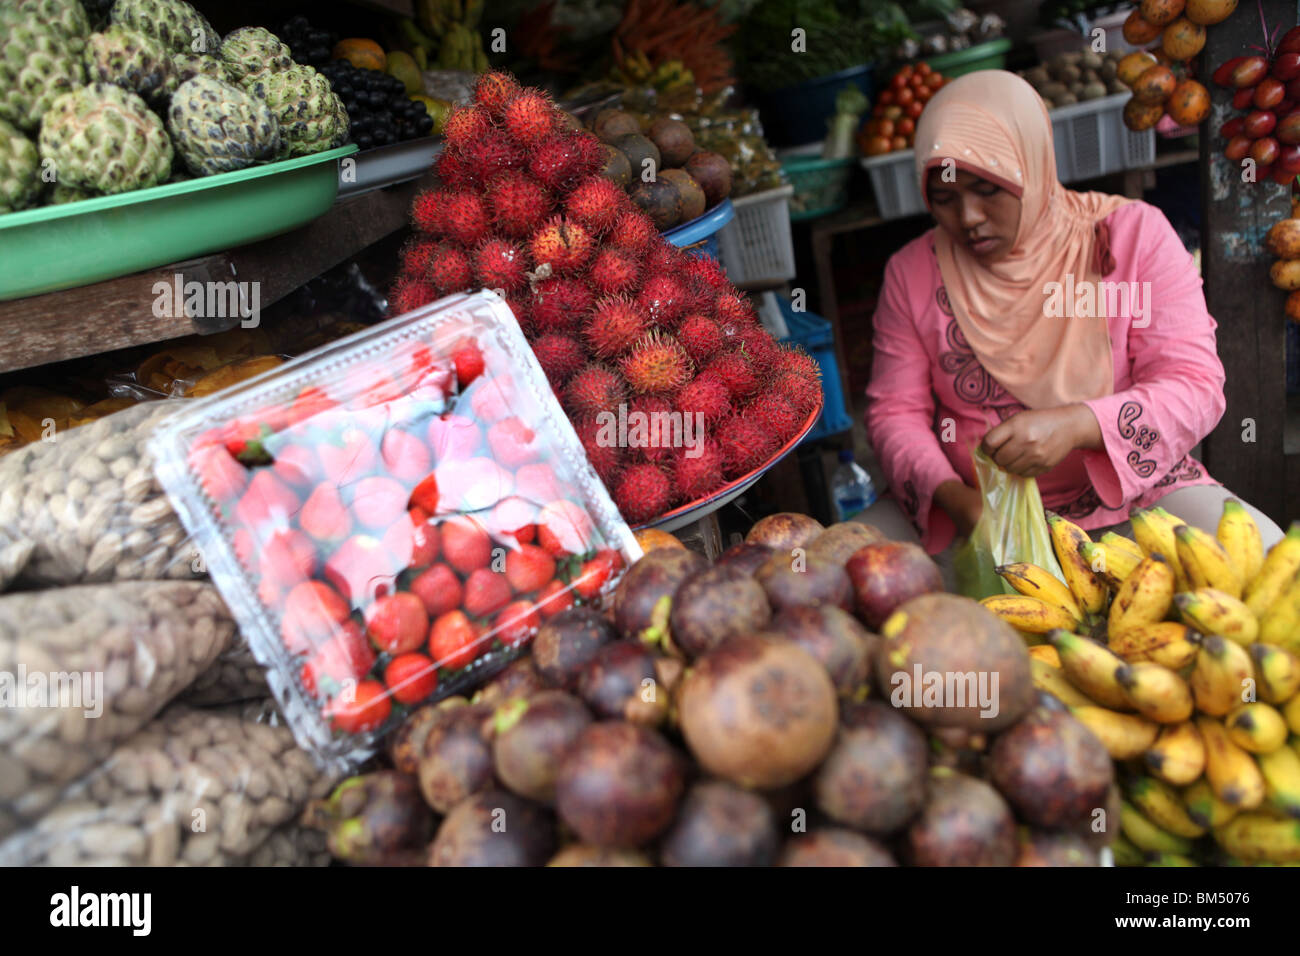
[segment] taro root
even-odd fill
[[[777,552],[789,553],[792,549],[805,547],[826,530],[824,526],[811,516],[798,513],[777,513],[763,518],[753,525],[745,538],[746,543],[763,544]]]
[[[1019,867],[1095,867],[1100,865],[1098,851],[1090,846],[1086,839],[1077,834],[1028,830],[1020,834],[1020,850],[1015,865]]]
[[[685,164],[684,168],[700,185],[705,194],[709,208],[715,206],[730,194],[732,183],[731,167],[728,160],[717,153],[706,151],[697,151],[689,157]]]
[[[491,748],[483,733],[483,724],[491,713],[490,707],[471,705],[452,709],[429,729],[417,769],[421,792],[429,806],[443,815],[471,795],[489,788],[494,784]]]
[[[676,184],[668,179],[660,177],[650,181],[637,181],[634,174],[633,182],[637,184],[629,195],[632,201],[640,210],[651,218],[660,231],[672,228],[683,221],[683,207],[682,198]]]
[[[661,834],[672,823],[685,783],[685,767],[680,755],[655,731],[619,720],[592,724],[584,730],[562,764],[556,786],[556,806],[561,819],[586,843],[602,846],[640,847]]]
[[[668,714],[669,691],[659,686],[655,655],[642,642],[623,640],[604,645],[581,673],[578,680],[577,694],[599,719],[621,719],[651,727],[660,725]]]
[[[674,596],[679,586],[689,575],[708,566],[706,558],[689,550],[661,549],[647,554],[634,564],[621,579],[614,595],[614,624],[622,637],[653,643],[665,643],[669,633],[670,613]]]
[[[736,567],[752,575],[774,554],[773,549],[765,545],[747,542],[741,542],[725,550],[718,558],[714,565],[727,565]]]
[[[681,683],[677,703],[679,721],[687,744],[701,766],[708,772],[745,787],[775,788],[794,782],[815,768],[829,751],[835,736],[838,715],[836,693],[825,668],[804,650],[786,640],[758,635],[737,635],[694,662]]]
[[[525,656],[512,662],[474,695],[473,702],[497,706],[509,699],[520,697],[528,697],[546,688],[531,656]]]
[[[638,851],[611,847],[601,847],[584,844],[571,844],[558,852],[546,865],[551,867],[652,867],[651,861]]]
[[[688,793],[673,825],[661,842],[660,853],[662,865],[674,867],[705,867],[718,866],[737,867],[770,866],[774,862],[780,842],[773,810],[762,796],[721,781],[697,783]]]
[[[401,851],[423,847],[432,832],[433,816],[423,801],[415,779],[398,771],[382,770],[349,778],[340,783],[328,798],[309,803],[302,818],[305,825],[326,831],[328,848],[333,858],[359,864],[379,861]]]
[[[591,130],[598,138],[607,143],[611,143],[620,137],[640,133],[640,126],[636,119],[630,114],[621,110],[611,108],[599,111],[592,120]]]
[[[785,867],[897,867],[897,862],[884,846],[872,839],[850,830],[835,828],[824,828],[788,840],[782,850],[779,865]]]
[[[679,199],[681,212],[681,221],[687,222],[704,214],[706,207],[706,198],[698,183],[682,169],[665,169],[660,171],[659,176],[670,183],[676,188]]]
[[[885,541],[885,536],[873,526],[855,521],[848,521],[833,524],[809,543],[806,549],[809,556],[815,555],[834,561],[842,566],[861,548],[869,544]]]
[[[801,647],[824,666],[841,696],[852,695],[870,681],[870,667],[878,638],[864,629],[854,617],[836,607],[789,607],[777,614],[769,624],[768,632],[777,633]]]
[[[674,598],[670,617],[672,642],[689,657],[694,658],[713,649],[729,636],[761,630],[771,619],[771,609],[762,587],[749,575],[732,566],[714,566],[695,573],[682,582]]]
[[[663,165],[667,167],[681,167],[697,149],[692,131],[683,121],[667,117],[660,117],[650,126],[647,135],[660,151]]]
[[[1010,808],[994,788],[982,780],[944,768],[933,768],[930,772],[926,805],[903,834],[903,852],[909,864],[916,866],[1012,866],[1019,854],[1016,824]]]
[[[854,600],[852,584],[844,568],[828,559],[801,553],[794,556],[778,551],[754,573],[754,578],[762,587],[773,610],[779,611],[785,608],[831,606],[848,611],[852,609]]]
[[[554,818],[546,809],[501,790],[488,790],[473,795],[456,805],[444,819],[430,848],[428,865],[436,867],[475,866],[488,867],[528,867],[544,865],[553,855],[556,845]]]
[[[855,552],[844,566],[851,579],[855,595],[855,611],[868,628],[875,630],[904,602],[923,594],[944,591],[944,584],[940,569],[921,547],[915,544],[887,541],[866,545]]]
[[[605,153],[605,162],[599,173],[599,175],[625,190],[631,182],[631,167],[627,156],[621,149],[607,143],[602,145]]]
[[[816,804],[829,818],[842,825],[881,836],[890,834],[902,827],[920,810],[925,801],[928,749],[925,736],[915,724],[885,704],[872,702],[854,710],[853,726],[841,726],[832,749],[816,773],[813,782]]]
[[[1036,708],[996,738],[990,753],[988,777],[1026,823],[1048,829],[1070,829],[1091,819],[1094,810],[1102,806],[1114,778],[1113,765],[1108,753],[1098,738],[1070,714]]]
[[[567,689],[573,686],[582,668],[593,658],[600,647],[618,638],[614,628],[599,614],[589,609],[578,607],[559,612],[543,624],[533,641],[533,658],[538,672],[549,687]]]
[[[554,801],[555,782],[559,767],[581,732],[592,722],[591,714],[580,700],[563,691],[543,691],[530,698],[517,698],[504,703],[494,716],[495,734],[491,745],[495,772],[500,782],[517,795],[548,805]]]
[[[1036,700],[1028,653],[1022,639],[1012,627],[973,600],[951,594],[928,594],[905,602],[883,626],[873,669],[877,685],[883,696],[926,727],[952,727],[989,735],[1017,722]]]

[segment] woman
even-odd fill
[[[874,363],[866,425],[897,504],[885,499],[861,517],[897,537],[918,535],[929,552],[938,554],[971,530],[982,510],[970,459],[978,446],[1009,472],[1037,478],[1044,505],[1089,530],[1124,524],[1132,507],[1160,504],[1184,521],[1213,532],[1229,495],[1188,452],[1215,426],[1225,409],[1224,377],[1196,266],[1162,213],[1150,205],[1110,195],[1069,191],[1057,179],[1052,130],[1045,106],[1030,85],[1009,72],[983,70],[950,82],[927,104],[915,134],[917,172],[937,226],[890,258],[874,322]],[[1275,523],[1251,507],[1266,548],[1283,535]]]

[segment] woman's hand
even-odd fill
[[[978,490],[970,487],[959,481],[950,480],[942,483],[936,488],[934,497],[936,502],[949,515],[961,536],[969,536],[982,511],[982,498]]]
[[[1071,452],[1079,448],[1101,448],[1103,444],[1100,428],[1091,410],[1086,405],[1075,404],[1056,408],[1021,411],[989,431],[983,440],[982,448],[998,465],[1007,471],[1025,477],[1036,477],[1054,468]]]

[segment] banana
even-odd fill
[[[1147,662],[1121,664],[1115,671],[1115,679],[1128,699],[1129,704],[1143,716],[1162,724],[1176,724],[1184,722],[1192,716],[1194,709],[1192,693],[1186,682],[1175,672],[1158,664]]]
[[[1202,865],[1188,856],[1172,853],[1146,853],[1144,857],[1144,865],[1150,867],[1198,867]]]
[[[1251,810],[1260,806],[1267,792],[1264,779],[1252,756],[1233,742],[1220,722],[1208,716],[1197,717],[1197,726],[1206,744],[1206,777],[1217,798],[1242,810]]]
[[[1120,535],[1113,531],[1107,531],[1100,537],[1099,542],[1105,546],[1109,552],[1121,552],[1131,557],[1134,564],[1142,559],[1145,555],[1140,546],[1133,539]]]
[[[1206,827],[1191,818],[1176,789],[1163,782],[1143,774],[1136,774],[1126,779],[1124,790],[1130,801],[1149,819],[1162,829],[1181,837],[1196,838],[1204,835],[1207,831]]]
[[[1116,867],[1137,867],[1145,865],[1145,857],[1142,851],[1137,848],[1126,838],[1121,834],[1117,835],[1111,844],[1112,853]]]
[[[1300,654],[1300,578],[1298,576],[1260,618],[1259,641],[1277,645]]]
[[[1202,776],[1205,764],[1205,746],[1193,721],[1189,720],[1182,723],[1162,727],[1156,740],[1142,756],[1148,770],[1158,778],[1176,786],[1184,786],[1192,783]]]
[[[1300,820],[1278,820],[1260,813],[1247,813],[1238,816],[1214,832],[1217,842],[1231,854],[1244,860],[1254,862],[1300,862]]]
[[[1241,748],[1253,754],[1267,754],[1285,746],[1288,733],[1286,721],[1278,711],[1266,703],[1253,702],[1241,705],[1225,716],[1223,723],[1229,738]]]
[[[1061,669],[1052,666],[1038,659],[1031,659],[1031,674],[1035,688],[1051,694],[1067,706],[1096,706],[1096,703],[1072,685],[1067,679]]]
[[[983,599],[980,603],[1015,628],[1031,634],[1046,634],[1056,629],[1071,630],[1078,626],[1079,621],[1062,609],[1037,598],[1017,595],[995,595]]]
[[[1195,633],[1186,625],[1176,622],[1163,621],[1152,624],[1135,625],[1110,635],[1108,645],[1113,652],[1129,662],[1150,661],[1179,672],[1194,661],[1199,651]]]
[[[1130,517],[1135,539],[1147,557],[1152,557],[1159,553],[1168,563],[1174,573],[1177,591],[1190,590],[1178,557],[1174,528],[1181,523],[1162,508],[1153,507],[1132,512]]]
[[[1293,817],[1300,817],[1300,755],[1292,748],[1284,746],[1270,753],[1258,755],[1257,763],[1265,781],[1267,798],[1275,808],[1279,809],[1286,815]]]
[[[1135,625],[1157,623],[1167,616],[1172,605],[1176,583],[1174,571],[1168,561],[1158,555],[1143,559],[1130,575],[1124,579],[1112,602],[1109,614],[1108,631],[1113,634]]]
[[[1047,644],[1041,644],[1028,647],[1030,657],[1038,660],[1058,670],[1061,666],[1059,654],[1053,647]]]
[[[1133,709],[1125,692],[1116,679],[1116,669],[1124,664],[1123,660],[1101,645],[1086,637],[1059,630],[1049,634],[1049,641],[1057,650],[1061,659],[1063,671],[1071,683],[1099,704],[1117,710],[1125,711]]]
[[[1122,801],[1121,806],[1121,817],[1120,824],[1122,833],[1139,849],[1157,853],[1173,853],[1183,855],[1190,854],[1192,847],[1191,840],[1166,831],[1147,818],[1128,801]]]
[[[1093,572],[1080,551],[1080,545],[1091,540],[1084,530],[1068,520],[1048,510],[1046,514],[1055,553],[1064,573],[1066,583],[1076,599],[1079,607],[1086,614],[1099,616],[1105,609],[1108,593],[1106,583]]]
[[[1193,589],[1210,588],[1221,591],[1231,597],[1239,599],[1242,594],[1244,582],[1240,574],[1232,564],[1226,552],[1212,535],[1196,527],[1183,524],[1175,527],[1175,542],[1179,561]]]
[[[1151,746],[1159,733],[1160,725],[1137,715],[1119,713],[1102,706],[1071,706],[1071,713],[1093,732],[1101,741],[1112,758],[1116,760],[1126,760],[1138,757]]]
[[[1027,563],[1013,563],[996,567],[996,572],[1019,594],[1037,598],[1064,611],[1081,624],[1084,617],[1068,586],[1043,568]]]
[[[1246,585],[1244,599],[1247,607],[1260,619],[1287,589],[1300,571],[1300,522],[1293,522],[1284,538],[1269,550],[1259,571]]]
[[[1088,566],[1093,572],[1101,576],[1108,586],[1114,590],[1118,589],[1124,580],[1135,568],[1142,558],[1141,554],[1134,556],[1125,551],[1113,547],[1103,542],[1085,542],[1080,545],[1080,552]]]
[[[1220,827],[1232,820],[1240,812],[1238,808],[1222,801],[1215,795],[1207,779],[1201,778],[1182,791],[1182,798],[1190,816],[1195,822],[1212,829]]]
[[[1217,528],[1216,537],[1244,582],[1249,582],[1255,578],[1263,564],[1264,556],[1259,529],[1254,519],[1238,499],[1227,499],[1224,503],[1222,515]]]
[[[1259,632],[1259,622],[1242,601],[1214,588],[1199,588],[1193,591],[1176,593],[1173,600],[1183,620],[1203,634],[1220,634],[1240,644],[1247,645],[1255,641]]]
[[[1282,712],[1287,722],[1289,730],[1293,733],[1300,735],[1300,695],[1295,695],[1283,707]]]
[[[1243,647],[1218,635],[1203,637],[1189,680],[1197,709],[1206,714],[1222,717],[1242,703],[1253,699],[1253,666],[1249,655]]]

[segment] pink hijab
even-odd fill
[[[1012,251],[1006,259],[983,266],[942,228],[934,230],[940,272],[959,326],[984,368],[1028,408],[1048,408],[1103,397],[1113,391],[1111,346],[1106,318],[1055,317],[1046,314],[1046,283],[1099,279],[1114,268],[1102,220],[1128,199],[1096,192],[1081,193],[1065,188],[1057,178],[1052,129],[1044,102],[1026,81],[1009,72],[993,70],[966,74],[940,89],[922,112],[915,135],[916,169],[924,195],[927,170],[947,162],[999,185],[1021,198],[1021,216]]]

